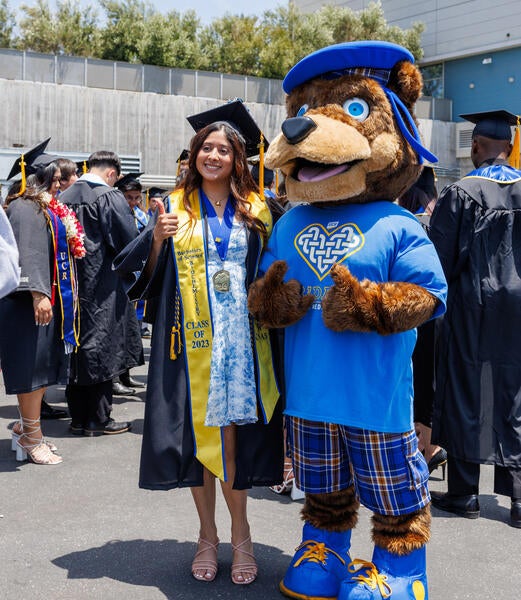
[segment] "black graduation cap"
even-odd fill
[[[183,149],[176,162],[179,163],[182,161],[187,160],[189,157],[189,150],[185,149]]]
[[[35,173],[38,168],[46,166],[57,159],[58,157],[53,155],[45,154],[45,150],[51,138],[50,137],[33,148],[24,153],[23,152],[19,158],[17,158],[7,178],[9,180],[22,172],[21,162],[22,156],[25,163],[25,175]]]
[[[274,171],[265,167],[264,168],[264,185],[269,186],[273,182],[274,176]],[[259,178],[260,168],[259,163],[252,164],[251,173],[255,181],[259,184]]]
[[[143,176],[143,172],[131,172],[126,174],[122,177],[115,183],[115,187],[119,189],[123,187],[131,181],[134,180],[138,180],[138,179],[142,174]]]
[[[149,198],[159,197],[161,198],[163,194],[167,192],[167,190],[165,189],[160,188],[156,187],[152,187],[147,190],[148,199]]]
[[[460,115],[460,117],[475,124],[473,131],[472,136],[481,135],[492,139],[501,140],[506,140],[511,141],[512,135],[511,126],[517,125],[518,117],[515,115],[505,110],[494,110],[489,111]]]
[[[246,146],[246,152],[248,157],[258,155],[262,133],[255,121],[241,100],[236,100],[213,109],[194,115],[187,117],[187,119],[195,131],[197,132],[209,124],[220,121],[227,122],[243,136]],[[268,148],[269,144],[264,137],[264,151]]]

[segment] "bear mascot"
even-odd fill
[[[277,221],[261,265],[262,276],[249,289],[249,308],[252,315],[268,328],[284,328],[284,344],[287,442],[292,458],[296,485],[305,492],[302,540],[279,587],[283,595],[298,599],[362,599],[423,600],[428,597],[425,546],[430,536],[430,502],[427,464],[418,449],[412,418],[412,355],[416,338],[416,326],[445,312],[446,284],[437,254],[417,219],[394,202],[419,177],[424,159],[438,161],[421,143],[413,111],[423,83],[411,53],[398,45],[374,40],[331,45],[306,56],[289,71],[282,84],[287,96],[287,117],[266,155],[266,166],[283,171],[289,201],[296,204]],[[352,560],[348,552],[360,502],[371,511],[374,551],[371,560]]]

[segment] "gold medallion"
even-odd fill
[[[212,278],[215,290],[219,292],[228,292],[230,289],[230,275],[229,271],[223,269],[218,271],[214,274]]]

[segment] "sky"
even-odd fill
[[[203,24],[208,24],[216,18],[223,16],[227,13],[234,15],[241,15],[239,14],[260,16],[267,10],[271,10],[279,6],[286,5],[286,0],[259,0],[250,3],[244,0],[191,0],[188,2],[181,0],[148,0],[156,10],[162,13],[166,13],[174,10],[181,13],[185,12],[189,9],[194,9]],[[36,4],[35,0],[7,0],[10,8],[18,11],[20,5],[25,4],[30,6]],[[87,6],[90,4],[98,4],[83,0],[79,0],[82,6]],[[48,0],[51,7],[55,6],[54,0]],[[101,13],[101,9],[97,12]]]

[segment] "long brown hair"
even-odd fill
[[[215,131],[223,131],[233,150],[233,166],[230,181],[230,190],[235,210],[241,220],[245,223],[248,228],[258,232],[265,242],[267,238],[267,230],[263,222],[251,213],[251,204],[247,199],[251,192],[259,193],[259,189],[250,172],[248,165],[244,139],[239,132],[228,123],[223,121],[218,121],[208,125],[196,133],[191,141],[188,168],[185,179],[182,185],[184,190],[183,203],[191,218],[195,218],[189,198],[190,194],[202,186],[203,179],[196,167],[196,160],[200,150],[208,136]]]

